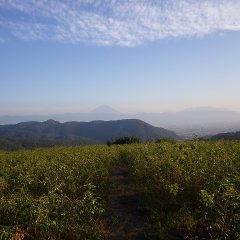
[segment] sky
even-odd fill
[[[0,0],[0,115],[13,115],[46,114],[89,111],[102,104],[107,104],[123,112],[151,112],[178,111],[185,108],[206,106],[224,108],[240,111],[240,0],[234,0],[74,0]]]

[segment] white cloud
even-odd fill
[[[0,0],[0,10],[5,13],[0,19],[0,27],[15,37],[27,40],[47,40],[69,43],[73,43],[118,46],[134,46],[156,41],[166,38],[179,37],[191,37],[209,34],[220,31],[240,31],[240,0],[130,0],[74,0],[76,1],[64,0]]]

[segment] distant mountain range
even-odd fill
[[[140,138],[142,141],[153,140],[160,138],[172,138],[176,139],[179,137],[173,132],[165,129],[152,126],[140,120],[128,119],[129,120],[107,121],[77,122],[70,122],[62,123],[52,120],[48,120],[44,122],[35,122],[35,121],[19,123],[15,125],[0,125],[0,138],[5,139],[37,139],[62,142],[69,141],[86,141],[98,143],[104,143],[110,140],[114,140],[117,138],[124,136],[134,136]]]
[[[145,113],[127,114],[119,112],[112,108],[106,105],[102,105],[94,110],[86,113],[71,113],[51,115],[43,115],[21,116],[0,116],[0,124],[14,124],[27,121],[45,121],[48,119],[54,119],[60,122],[77,121],[88,121],[103,120],[107,121],[111,120],[132,119],[139,119],[155,126],[171,129],[180,135],[189,136],[196,134],[200,136],[209,135],[213,135],[222,132],[228,132],[240,130],[240,112],[236,112],[224,109],[212,108],[203,108],[187,109],[182,111],[176,112],[152,113]]]

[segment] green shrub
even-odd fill
[[[108,145],[117,145],[132,144],[137,144],[141,142],[139,138],[133,136],[131,137],[126,136],[124,137],[119,138],[112,142],[108,141],[107,144]]]

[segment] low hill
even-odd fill
[[[210,139],[213,140],[240,140],[240,131],[236,132],[222,133],[212,136]]]
[[[48,120],[44,122],[37,122],[33,121],[29,122],[25,122],[14,125],[0,125],[0,138],[5,139],[42,139],[47,140],[64,142],[65,141],[87,141],[92,142],[105,143],[106,141],[115,139],[119,137],[126,136],[134,136],[139,138],[143,141],[152,140],[159,138],[172,138],[177,139],[178,137],[174,132],[161,128],[155,127],[140,120],[134,119],[126,119],[128,120],[108,121],[77,122],[70,122],[62,123],[52,120]]]

